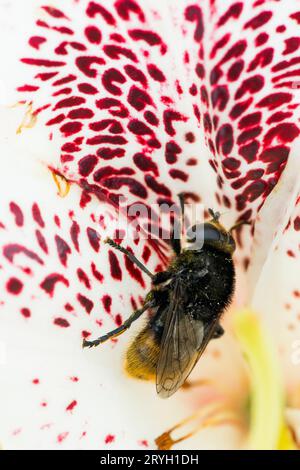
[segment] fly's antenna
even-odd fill
[[[251,222],[247,221],[244,221],[242,220],[238,222],[230,228],[229,232],[232,233],[232,231],[237,229],[238,228],[243,225],[251,225]]]
[[[211,216],[214,221],[217,222],[218,222],[221,215],[220,212],[216,212],[212,209],[210,208],[209,207],[208,212]]]

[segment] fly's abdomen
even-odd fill
[[[148,326],[146,326],[135,338],[127,351],[125,361],[125,371],[131,376],[143,380],[155,380],[156,374],[156,369],[160,348],[159,340],[155,331]]]

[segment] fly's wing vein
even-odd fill
[[[172,294],[172,298],[169,306],[163,335],[157,367],[157,393],[162,397],[169,397],[182,385],[192,370],[206,346],[216,325],[215,321],[209,328],[205,327],[202,321],[191,317],[185,313],[182,289],[178,281]]]

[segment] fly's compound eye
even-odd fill
[[[188,229],[187,234],[187,241],[190,243],[198,243],[202,242],[202,244],[205,242],[213,242],[218,243],[221,239],[221,234],[219,230],[210,223],[205,223],[203,224],[199,224],[195,225]]]

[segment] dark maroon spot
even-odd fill
[[[240,161],[234,158],[225,158],[222,162],[222,164],[226,169],[231,170],[235,170],[239,168],[241,163]]]
[[[139,5],[133,0],[117,0],[115,3],[115,7],[119,15],[122,19],[127,21],[130,20],[130,13],[132,13],[136,14],[141,22],[145,22],[145,17],[143,12]]]
[[[127,141],[124,137],[120,136],[104,135],[100,135],[87,139],[86,143],[89,145],[110,144],[119,145],[124,145],[128,142]]]
[[[53,110],[55,111],[57,109],[73,107],[78,106],[86,102],[85,98],[73,96],[74,97],[67,98],[60,101],[56,104]]]
[[[94,169],[97,164],[98,160],[96,156],[92,155],[87,155],[80,160],[78,164],[79,172],[82,176],[87,177]]]
[[[138,135],[149,135],[153,134],[153,133],[152,129],[147,126],[146,124],[141,121],[137,119],[134,119],[130,121],[128,125],[128,128],[133,134]]]
[[[60,19],[62,18],[67,19],[67,18],[64,13],[60,10],[56,8],[49,6],[43,6],[42,8],[51,16],[55,18]]]
[[[97,270],[95,265],[96,264],[92,263],[91,264],[92,273],[95,279],[101,283],[102,283],[104,278],[102,274]]]
[[[187,132],[185,135],[185,140],[190,143],[194,143],[196,139],[195,138],[195,134],[194,136],[193,132]]]
[[[53,93],[53,96],[56,97],[62,95],[68,95],[72,92],[72,88],[68,87],[61,89]]]
[[[261,152],[259,156],[259,160],[268,163],[266,171],[267,174],[273,173],[277,172],[279,177],[286,163],[289,153],[289,148],[284,146],[276,146],[267,149]]]
[[[108,434],[105,438],[105,444],[109,444],[115,441],[115,436],[110,434]]]
[[[73,81],[76,80],[77,77],[74,75],[70,74],[56,81],[51,85],[55,86],[59,86],[64,85]]]
[[[79,244],[78,240],[80,231],[80,228],[77,222],[75,221],[73,221],[70,231],[71,238],[73,242],[75,248],[79,253]]]
[[[104,187],[109,189],[118,190],[124,185],[128,186],[130,193],[143,199],[147,198],[147,191],[145,187],[139,182],[132,178],[128,177],[114,177],[106,179],[102,182],[102,183]]]
[[[148,64],[147,67],[147,69],[150,75],[154,80],[159,82],[163,82],[166,80],[165,76],[161,70],[154,64]]]
[[[256,56],[250,63],[247,70],[249,72],[254,70],[258,67],[262,68],[265,67],[271,63],[273,59],[274,55],[274,49],[272,48],[267,48],[257,54]]]
[[[147,185],[151,190],[160,195],[166,196],[167,197],[171,197],[171,191],[165,185],[158,182],[156,178],[155,178],[151,175],[145,175],[145,181]]]
[[[79,281],[83,283],[87,289],[90,289],[91,287],[89,279],[86,273],[80,268],[77,269],[77,274]]]
[[[144,113],[144,117],[150,125],[158,126],[159,122],[159,120],[157,116],[151,111],[145,111]]]
[[[67,303],[66,303],[64,307],[66,311],[71,312],[75,309],[74,308],[71,304]]]
[[[294,57],[293,59],[287,60],[282,61],[273,66],[272,69],[273,72],[277,72],[285,69],[291,67],[300,63],[300,57]]]
[[[113,26],[116,23],[114,18],[110,12],[97,2],[91,1],[88,6],[86,12],[87,15],[91,18],[95,18],[95,16],[99,14],[107,23],[108,24]]]
[[[105,147],[98,149],[96,153],[98,157],[99,157],[105,160],[109,160],[115,158],[120,158],[124,156],[125,154],[125,150],[121,148],[116,148],[114,149],[106,147]]]
[[[69,122],[60,127],[60,130],[64,137],[68,137],[81,131],[83,125],[82,123],[78,121],[73,121],[75,122]]]
[[[250,98],[246,100],[235,104],[231,110],[229,115],[232,119],[236,119],[242,115],[249,107],[251,104],[253,100],[252,96],[251,98]]]
[[[254,140],[254,141],[244,146],[241,146],[239,149],[239,154],[249,163],[253,162],[255,160],[258,153],[259,146],[258,142]]]
[[[227,73],[227,77],[229,81],[235,81],[239,78],[242,71],[243,71],[244,65],[244,61],[243,59],[239,59],[231,65]]]
[[[87,26],[85,30],[85,34],[88,40],[93,44],[100,44],[102,37],[101,31],[95,26]]]
[[[212,131],[212,122],[209,113],[205,113],[203,117],[203,124],[205,132],[209,133],[209,135]]]
[[[260,126],[255,126],[257,127],[253,127],[240,133],[237,139],[237,141],[238,145],[245,144],[247,141],[252,140],[259,136],[260,135],[262,131],[262,127]]]
[[[35,232],[38,243],[41,249],[47,254],[48,254],[48,248],[47,243],[45,238],[41,232],[40,230],[36,230],[36,232]]]
[[[31,313],[29,309],[27,308],[23,308],[21,309],[21,313],[25,318],[29,318],[31,315]],[[35,382],[33,381],[33,383],[37,383]],[[38,380],[37,378],[36,380]]]
[[[14,277],[13,277],[9,279],[6,285],[7,290],[10,294],[17,295],[22,291],[23,287],[23,283],[18,279]]]
[[[55,61],[44,59],[22,58],[21,61],[22,62],[26,64],[35,66],[44,67],[60,67],[66,65],[65,62]]]
[[[268,41],[269,37],[270,36],[266,33],[261,33],[256,37],[255,41],[255,45],[258,47],[264,44]]]
[[[71,402],[70,403],[66,408],[66,411],[71,411],[77,406],[77,402],[78,401],[74,400]]]
[[[203,64],[198,63],[195,69],[195,71],[197,75],[200,79],[203,79],[205,76],[205,69]],[[183,91],[181,87],[178,89],[178,93],[181,94],[183,93]]]
[[[188,179],[188,175],[184,172],[181,170],[176,169],[173,169],[169,170],[169,172],[170,175],[173,179],[177,179],[186,182]]]
[[[104,59],[94,56],[81,56],[76,59],[76,64],[80,71],[84,73],[87,76],[91,78],[96,78],[97,74],[97,69],[91,66],[94,64],[102,65],[106,64],[105,63]]]
[[[43,260],[34,252],[28,249],[21,245],[17,244],[9,244],[3,247],[3,254],[9,261],[13,263],[15,255],[22,254],[35,261],[42,265],[44,264]]]
[[[276,112],[266,121],[268,125],[269,124],[270,124],[282,121],[293,116],[293,113],[291,112],[286,112],[278,111],[280,112]]]
[[[211,71],[210,76],[210,83],[211,85],[215,85],[219,80],[223,74],[223,73],[219,66],[215,66]],[[197,88],[195,91],[194,89],[194,94],[198,93],[197,92]],[[191,88],[190,91],[191,93]]]
[[[239,125],[238,125],[240,129],[245,128],[251,127],[255,125],[260,123],[262,115],[262,113],[260,112],[255,112],[244,116],[239,122]]]
[[[89,119],[93,117],[94,116],[94,112],[91,110],[87,108],[78,108],[70,111],[68,115],[68,118],[73,119]]]
[[[59,115],[49,120],[46,124],[48,126],[55,125],[60,123],[65,119],[65,115],[63,114],[59,114]]]
[[[256,16],[254,17],[245,24],[245,29],[246,29],[250,28],[254,30],[260,28],[270,20],[272,16],[272,12],[270,11],[263,11]]]
[[[69,246],[65,240],[60,237],[61,236],[56,235],[55,238],[56,245],[59,258],[63,266],[67,267],[67,260],[68,256],[71,252],[71,250]]]
[[[62,146],[62,151],[65,152],[71,153],[76,152],[80,152],[81,148],[73,142],[68,142]]]
[[[127,99],[130,105],[139,111],[143,110],[146,106],[147,105],[153,105],[152,99],[151,98],[148,94],[148,93],[143,90],[136,87],[137,86],[132,86],[129,91],[129,93]]]
[[[211,59],[215,58],[216,55],[218,51],[224,48],[228,42],[231,36],[230,33],[226,33],[221,39],[216,42],[212,48],[210,53],[210,57]]]
[[[237,58],[242,55],[245,51],[247,47],[247,43],[246,40],[239,40],[230,48],[221,60],[219,64],[220,65],[222,65],[234,58]]]
[[[133,81],[137,81],[143,84],[144,85],[146,85],[147,81],[147,80],[143,72],[135,67],[135,66],[129,64],[124,67],[124,69],[126,73]]]
[[[222,111],[225,109],[229,99],[229,94],[228,90],[226,86],[216,86],[212,92],[211,96],[213,108],[218,107],[218,111]]]
[[[108,128],[109,132],[113,134],[119,134],[123,132],[123,128],[120,122],[114,119],[103,119],[103,120],[96,122],[94,122],[89,125],[90,129],[96,132],[98,132],[104,130]]]
[[[28,41],[30,46],[38,50],[40,50],[39,49],[41,45],[42,44],[46,42],[46,39],[44,37],[38,36],[32,36]]]
[[[300,231],[300,216],[297,216],[294,221],[294,230],[299,231]]]
[[[122,73],[118,70],[114,68],[110,68],[103,73],[102,78],[102,83],[106,90],[110,93],[114,95],[121,95],[122,91],[120,87],[117,86],[113,83],[118,83],[122,84],[126,82],[126,79]]]
[[[298,37],[292,37],[285,40],[285,42],[286,46],[284,52],[283,50],[283,55],[287,55],[292,53],[299,49],[300,45],[300,38]]]
[[[168,110],[164,111],[163,116],[164,126],[166,131],[170,136],[174,136],[176,132],[173,126],[173,121],[182,121],[186,122],[187,118],[178,112],[173,110]]]
[[[297,12],[290,15],[291,20],[292,19],[296,20],[297,23],[300,24],[300,12]]]
[[[70,324],[66,319],[59,317],[58,317],[54,319],[53,323],[58,326],[64,328],[66,328],[70,326]]]
[[[196,23],[196,27],[194,33],[194,39],[196,42],[200,42],[203,36],[204,30],[204,25],[202,12],[201,8],[197,5],[191,5],[186,8],[185,13],[185,19],[190,22]]]
[[[131,38],[135,40],[141,40],[145,41],[148,45],[153,46],[162,44],[162,40],[158,34],[151,31],[139,29],[132,29],[134,30],[129,30],[128,33]]]
[[[133,156],[133,160],[135,164],[141,171],[148,172],[152,172],[155,176],[159,176],[158,168],[155,162],[149,157],[141,153],[137,153]]]
[[[24,223],[24,217],[23,213],[21,209],[16,203],[12,202],[10,202],[9,207],[11,212],[14,216],[15,220],[15,224],[19,227],[22,227]]]
[[[237,100],[243,97],[245,93],[249,92],[251,94],[255,93],[259,91],[263,88],[264,84],[264,78],[260,75],[255,75],[253,76],[248,78],[242,82],[242,83],[236,92],[235,97]]]
[[[196,158],[190,158],[186,161],[186,165],[189,166],[195,166],[199,163],[198,162]]]
[[[34,203],[32,206],[32,215],[35,222],[42,228],[46,227],[40,211],[39,207],[37,203]]]
[[[266,134],[264,138],[264,144],[269,145],[273,142],[274,138],[282,143],[291,142],[299,135],[299,128],[293,123],[281,123],[270,129]]]
[[[241,2],[236,2],[228,8],[226,12],[221,16],[217,24],[217,26],[223,26],[228,20],[232,18],[236,19],[239,18],[243,8],[243,3]]]
[[[103,50],[106,55],[112,59],[116,60],[120,60],[120,56],[123,56],[134,62],[137,62],[137,58],[136,56],[131,50],[124,47],[113,45],[105,45],[103,49]]]
[[[40,79],[42,81],[47,81],[54,77],[59,73],[57,72],[54,72],[50,73],[40,73],[35,76],[36,79]]]
[[[52,273],[45,278],[40,285],[41,288],[52,297],[57,283],[59,282],[63,283],[66,287],[69,287],[69,282],[65,277],[60,274],[56,273]]]
[[[88,194],[88,192],[83,190],[81,195],[80,202],[80,206],[81,208],[85,208],[88,204],[90,201],[91,203],[92,198],[90,194]]]
[[[197,86],[194,84],[189,88],[189,92],[192,96],[196,96],[198,92]]]
[[[106,295],[103,296],[102,299],[103,306],[106,312],[110,314],[111,312],[112,299],[111,296],[110,296],[106,294]]]
[[[122,273],[118,259],[115,253],[111,250],[110,249],[108,253],[109,257],[110,269],[111,275],[113,278],[113,279],[121,281],[122,279]]]
[[[289,93],[278,92],[280,93],[273,93],[267,96],[261,100],[257,103],[257,106],[262,107],[266,107],[270,110],[272,110],[286,103],[289,103],[292,99],[292,95]]]
[[[131,168],[127,167],[125,167],[118,169],[108,165],[104,166],[98,170],[97,171],[94,176],[94,180],[97,182],[101,181],[106,178],[117,175],[132,175],[136,172]]]
[[[117,326],[120,326],[122,323],[122,318],[120,314],[117,314],[115,317],[115,322]]]
[[[78,90],[83,93],[93,95],[98,93],[98,89],[91,85],[87,83],[80,83],[82,84],[78,84]]]
[[[94,306],[94,303],[89,299],[83,295],[78,293],[77,298],[79,302],[89,315],[92,310]]]
[[[17,91],[20,91],[31,92],[39,90],[40,87],[39,86],[29,85],[22,85],[24,86],[19,86],[17,89]]]
[[[221,151],[223,155],[228,155],[231,151],[233,147],[233,129],[231,125],[229,124],[223,124],[219,129],[216,136],[216,146],[219,153]]]

